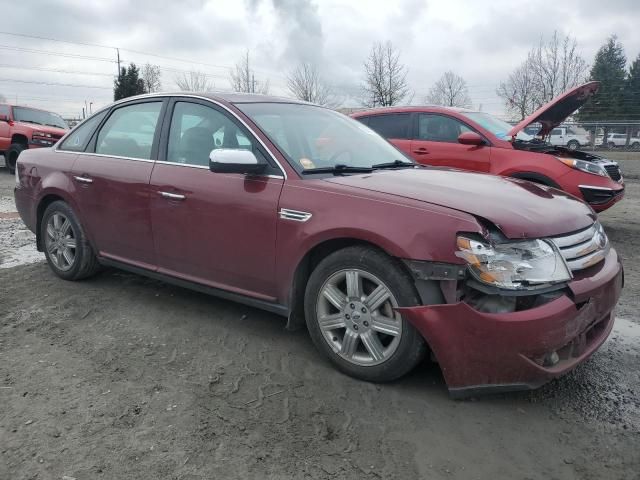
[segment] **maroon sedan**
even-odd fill
[[[613,311],[623,284],[622,264],[590,207],[559,190],[520,180],[416,165],[365,125],[328,109],[287,99],[250,95],[209,95],[163,94],[126,99],[100,111],[67,134],[54,148],[25,151],[17,163],[15,198],[22,219],[37,236],[37,245],[58,277],[76,281],[96,273],[101,265],[114,266],[266,309],[288,317],[289,328],[306,325],[317,348],[347,375],[376,382],[394,380],[410,371],[430,351],[440,365],[452,396],[481,390],[533,388],[571,369],[591,355],[606,340],[614,322]]]

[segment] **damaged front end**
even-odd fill
[[[622,268],[615,251],[611,249],[600,225],[595,222],[590,228],[555,238],[513,241],[504,238],[495,227],[483,237],[471,234],[459,234],[457,244],[459,257],[465,260],[466,265],[453,265],[411,261],[406,262],[415,280],[424,305],[398,309],[424,336],[441,368],[452,397],[462,397],[485,391],[516,390],[535,388],[573,368],[597,349],[607,337],[613,325],[613,310],[622,289]]]

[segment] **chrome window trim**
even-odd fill
[[[276,157],[257,134],[255,130],[251,127],[233,111],[225,105],[213,99],[197,95],[181,94],[154,93],[133,97],[129,97],[115,102],[103,108],[91,116],[95,115],[105,110],[111,108],[131,100],[138,100],[158,98],[187,98],[203,100],[222,108],[243,125],[258,141],[270,156],[281,171],[284,179],[288,178],[286,171]],[[54,152],[73,153],[77,153],[92,154],[89,152],[76,152],[64,150],[58,150],[58,146],[62,144],[63,140],[76,128],[73,128],[58,141],[54,147]],[[137,160],[133,158],[110,156],[106,155],[107,157]],[[92,117],[89,117],[75,127],[77,127]],[[278,175],[273,178],[279,178]]]
[[[209,166],[196,165],[185,163],[166,161],[162,161],[156,160],[155,163],[160,164],[174,166],[201,169],[209,170]],[[266,178],[284,179],[283,175],[276,175],[268,174],[270,175],[250,174],[245,174],[243,175],[250,176]]]
[[[123,160],[129,160],[154,163],[157,161],[151,159],[147,159],[131,157],[102,154],[89,152],[81,152],[62,150],[54,149],[53,151],[56,153],[64,153],[74,155],[84,155],[101,157],[108,158]]]

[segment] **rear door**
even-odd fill
[[[73,180],[76,186],[76,195],[83,219],[101,256],[128,263],[147,269],[155,269],[155,261],[149,209],[149,183],[158,147],[161,114],[167,101],[159,97],[125,104],[114,108],[94,135],[85,152],[79,154],[73,168]]]
[[[160,158],[153,171],[151,182],[151,216],[157,260],[160,272],[202,284],[268,300],[274,300],[276,293],[274,282],[277,207],[284,180],[283,172],[273,164],[261,175],[248,175],[229,173],[213,173],[208,169],[210,151],[219,148],[252,150],[262,161],[269,163],[266,153],[245,126],[223,108],[203,100],[175,98],[171,103],[165,123]]]
[[[416,113],[414,123],[415,133],[411,142],[411,153],[414,159],[419,163],[436,166],[448,166],[468,170],[484,172],[490,172],[490,159],[491,149],[487,140],[487,145],[479,146],[459,144],[458,138],[461,133],[475,130],[461,121],[448,115],[427,113]]]
[[[366,124],[372,129],[388,140],[408,156],[411,157],[411,142],[412,122],[410,113],[389,113],[387,114],[374,115],[366,118]]]

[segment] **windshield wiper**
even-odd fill
[[[416,166],[416,164],[412,162],[408,161],[398,160],[397,159],[391,162],[376,164],[371,167],[374,169],[383,169],[404,168],[412,168]]]
[[[54,127],[57,128],[66,128],[59,125],[47,123],[43,125]]]
[[[304,175],[322,173],[331,173],[335,175],[339,175],[345,173],[369,173],[373,171],[373,168],[369,167],[358,167],[350,166],[342,164],[337,164],[331,167],[320,167],[316,168],[306,169],[301,172]]]
[[[17,121],[26,123],[30,123],[39,125],[43,125],[42,123],[30,120],[24,120],[16,119]]]

